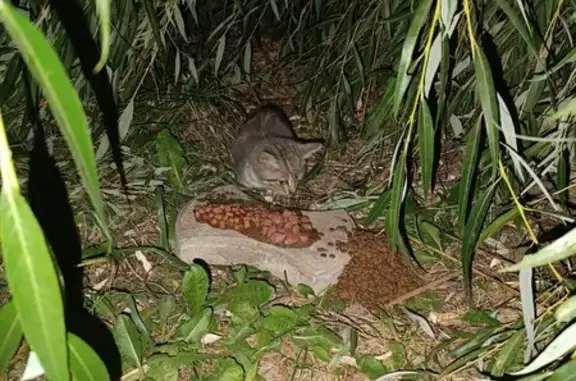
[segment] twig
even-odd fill
[[[460,274],[456,273],[452,273],[446,275],[439,279],[433,281],[404,294],[388,303],[383,306],[387,308],[397,304],[399,304],[412,297],[416,296],[437,286],[447,281],[459,276]]]

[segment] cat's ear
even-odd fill
[[[323,148],[323,144],[318,142],[308,142],[306,143],[298,143],[299,147],[298,148],[303,159],[307,159]]]
[[[265,150],[261,152],[259,156],[259,160],[260,164],[269,168],[280,168],[277,157],[272,153],[268,151]]]

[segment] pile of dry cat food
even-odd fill
[[[206,223],[215,228],[233,230],[259,241],[284,247],[295,248],[307,247],[319,239],[319,233],[312,225],[308,216],[303,215],[300,211],[285,210],[273,210],[258,206],[236,202],[225,202],[205,201],[197,204],[194,209],[194,216],[197,222]]]
[[[358,303],[369,309],[379,309],[389,302],[421,286],[423,282],[405,262],[400,253],[393,253],[384,237],[378,236],[373,233],[365,231],[348,232],[348,242],[337,242],[337,247],[351,256],[351,260],[345,267],[338,280],[336,287],[337,294],[346,304]]]

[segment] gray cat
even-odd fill
[[[279,108],[272,106],[265,106],[259,110],[240,127],[237,138],[232,144],[231,153],[237,181],[241,185],[252,189],[269,191],[283,195],[289,195],[294,193],[306,172],[306,160],[323,147],[322,143],[299,141],[286,114]]]

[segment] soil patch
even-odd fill
[[[348,232],[348,241],[336,243],[339,249],[348,253],[351,259],[344,269],[338,280],[336,290],[339,297],[347,304],[358,303],[371,310],[381,309],[387,303],[423,285],[423,281],[412,268],[407,265],[399,252],[393,253],[385,238],[366,231]]]

